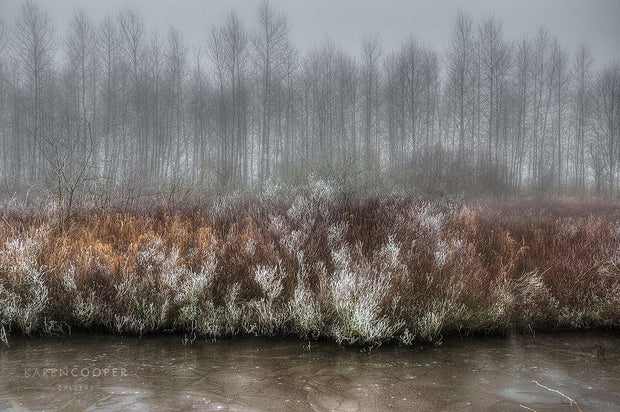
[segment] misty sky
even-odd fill
[[[319,43],[328,35],[339,45],[357,54],[364,34],[379,33],[386,51],[396,48],[409,34],[443,54],[448,46],[458,8],[468,11],[477,22],[489,15],[494,15],[502,21],[507,39],[515,40],[527,32],[532,38],[540,26],[545,25],[572,52],[581,41],[587,41],[598,64],[620,59],[620,0],[438,0],[271,0],[271,4],[289,18],[292,41],[304,51]],[[98,0],[94,1],[76,0],[37,0],[41,7],[50,14],[59,33],[63,33],[74,10],[81,5],[95,19],[108,13],[113,14],[126,5],[136,7],[150,29],[157,27],[164,35],[168,26],[173,25],[183,32],[189,44],[204,45],[210,28],[223,22],[227,14],[233,9],[249,27],[255,23],[258,0]],[[20,8],[21,0],[0,0],[0,19],[12,23]]]

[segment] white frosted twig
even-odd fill
[[[6,332],[4,328],[4,326],[0,326],[0,342],[4,343],[8,348],[9,346],[9,344]]]
[[[541,384],[535,380],[533,380],[534,383],[543,388],[548,390],[549,391],[554,392],[569,400],[572,407],[573,403],[574,404],[578,410],[579,412],[583,412],[583,411],[575,400],[566,395],[559,391],[548,387]]]

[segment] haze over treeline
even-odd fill
[[[232,13],[219,26],[213,27],[201,45],[188,45],[179,29],[145,26],[138,11],[128,8],[94,21],[82,10],[76,10],[69,28],[56,28],[35,1],[25,1],[18,17],[0,28],[0,174],[7,190],[17,190],[35,185],[75,187],[85,181],[106,188],[124,187],[145,188],[166,185],[203,188],[242,189],[271,182],[300,183],[312,174],[333,178],[336,183],[405,189],[431,195],[524,192],[542,194],[572,193],[614,195],[619,191],[620,123],[620,62],[597,67],[586,44],[571,54],[553,34],[543,28],[520,39],[507,38],[502,31],[502,22],[492,17],[474,22],[465,11],[455,15],[451,46],[447,51],[431,49],[404,35],[401,49],[389,53],[382,45],[380,33],[360,39],[361,54],[339,48],[336,40],[326,39],[308,53],[301,53],[290,40],[287,18],[266,2],[258,5],[255,21],[242,21]]]

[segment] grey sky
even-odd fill
[[[411,35],[443,54],[448,46],[457,11],[462,9],[470,13],[477,22],[489,15],[494,15],[502,21],[507,39],[516,40],[526,33],[533,37],[541,25],[548,27],[553,35],[557,35],[571,52],[583,41],[587,42],[599,64],[620,58],[620,0],[435,0],[271,0],[271,4],[288,17],[293,42],[304,51],[319,43],[328,35],[340,46],[357,54],[364,34],[378,33],[387,51],[394,48]],[[182,30],[188,43],[195,45],[205,44],[210,28],[221,23],[229,12],[234,10],[249,27],[255,23],[258,0],[93,0],[37,0],[41,7],[50,14],[60,34],[64,31],[73,11],[81,5],[94,20],[108,13],[113,14],[126,5],[135,7],[144,18],[148,28],[157,28],[164,33],[170,24]],[[21,0],[0,0],[0,18],[9,24],[20,10]]]

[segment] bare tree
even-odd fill
[[[607,188],[609,195],[613,195],[616,187],[618,158],[620,154],[620,64],[616,63],[603,69],[598,77],[595,88],[594,121],[594,129],[593,156],[602,161],[598,164],[607,175]]]
[[[264,0],[258,8],[257,24],[250,36],[234,13],[211,32],[206,52],[187,46],[180,31],[171,29],[162,37],[157,30],[147,29],[136,11],[124,8],[115,19],[107,17],[93,24],[83,10],[76,11],[61,44],[63,53],[56,60],[54,32],[49,17],[31,1],[26,1],[10,32],[0,29],[0,175],[15,188],[19,183],[40,184],[51,177],[62,210],[72,209],[87,180],[104,176],[108,192],[123,188],[128,202],[165,191],[175,193],[184,183],[238,190],[268,179],[304,180],[313,169],[344,181],[369,169],[374,174],[370,184],[386,182],[423,187],[434,193],[474,190],[531,190],[541,195],[562,192],[572,183],[583,193],[592,188],[612,194],[618,193],[618,117],[615,66],[609,66],[595,78],[593,58],[582,46],[569,66],[567,49],[544,28],[533,38],[511,43],[504,38],[501,25],[494,17],[483,20],[476,31],[473,20],[462,12],[457,15],[451,43],[443,58],[411,37],[385,57],[378,36],[368,36],[362,40],[360,58],[353,57],[329,38],[302,56],[290,41],[287,19]]]
[[[534,44],[534,50],[532,74],[533,100],[533,120],[532,141],[531,148],[532,152],[530,156],[531,164],[531,182],[533,186],[540,186],[544,172],[543,160],[544,150],[546,122],[545,107],[548,107],[548,99],[545,92],[547,64],[547,58],[549,43],[549,35],[547,30],[541,28],[536,37]]]
[[[193,65],[191,71],[188,114],[192,125],[194,166],[192,169],[193,180],[202,188],[207,183],[208,175],[208,171],[212,169],[213,159],[208,156],[208,152],[215,151],[210,131],[211,127],[212,113],[210,101],[214,100],[213,90],[207,76],[202,60],[202,50],[198,47],[193,54]]]
[[[503,38],[501,24],[491,17],[483,21],[479,31],[480,51],[480,57],[483,71],[486,101],[485,114],[487,122],[487,158],[488,166],[498,165],[500,158],[500,153],[506,146],[506,135],[503,126],[504,94],[507,90],[506,80],[511,63],[509,46]]]
[[[0,172],[5,183],[9,186],[12,179],[10,177],[13,172],[12,163],[10,158],[11,153],[10,149],[11,143],[9,137],[9,126],[10,122],[8,121],[10,86],[8,76],[8,68],[5,59],[5,52],[7,48],[8,40],[8,34],[4,21],[0,21],[0,124],[0,146],[4,148],[2,151],[2,167]]]
[[[146,116],[146,96],[144,92],[145,88],[145,71],[146,39],[144,23],[135,10],[127,8],[120,13],[118,19],[122,52],[130,71],[130,90],[125,90],[125,98],[130,104],[132,110],[130,115],[133,116],[133,126],[131,135],[136,153],[142,158],[147,155],[149,148],[145,130]],[[148,175],[148,166],[145,161],[132,164],[129,159],[125,159],[125,170],[129,169],[130,164],[133,168],[131,175],[136,179],[145,181]]]
[[[89,139],[90,129],[96,127],[95,122],[97,67],[96,56],[96,38],[94,26],[86,15],[82,8],[74,13],[65,42],[66,67],[66,86],[65,91],[68,95],[66,108],[71,112],[69,121],[73,126],[68,135],[78,140],[70,143],[78,149],[85,147],[84,142]],[[86,153],[76,153],[80,156]]]
[[[247,150],[248,128],[247,107],[249,96],[247,84],[248,42],[248,37],[241,20],[232,12],[223,26],[213,30],[211,34],[210,53],[215,67],[217,80],[219,84],[219,106],[218,110],[219,138],[218,180],[220,185],[224,187],[229,185],[240,186],[245,185],[247,180],[248,154]]]
[[[181,175],[181,164],[182,158],[187,162],[189,158],[189,154],[187,151],[187,142],[185,136],[185,115],[183,104],[185,97],[185,80],[187,73],[187,51],[181,34],[175,29],[170,29],[168,36],[168,47],[166,55],[166,75],[168,86],[168,98],[166,104],[167,110],[171,113],[168,117],[170,120],[170,125],[167,129],[168,141],[173,143],[171,152],[174,156],[172,161],[173,171],[172,177],[175,181],[179,179]]]
[[[556,171],[556,181],[554,186],[559,190],[563,184],[563,165],[565,153],[564,150],[564,140],[562,137],[565,131],[564,124],[564,115],[566,103],[568,95],[569,78],[568,67],[568,57],[567,53],[560,44],[557,38],[554,38],[551,54],[551,68],[553,76],[550,87],[553,87],[554,91],[556,115],[555,122],[555,139],[552,145],[552,170]]]
[[[120,45],[120,37],[117,25],[112,17],[106,16],[98,26],[97,35],[97,49],[102,70],[99,86],[100,91],[99,100],[99,111],[101,118],[101,128],[104,138],[103,142],[102,167],[103,174],[108,178],[108,182],[115,183],[119,181],[121,174],[119,159],[123,146],[118,130],[124,130],[125,126],[121,124],[121,97],[120,88],[121,80],[120,57],[119,49]]]
[[[378,36],[366,36],[362,42],[362,51],[363,67],[362,71],[363,85],[364,117],[365,115],[364,132],[364,162],[367,168],[375,164],[378,160],[378,149],[377,140],[379,132],[378,128],[379,98],[379,76],[380,60],[382,53],[381,43]]]
[[[93,159],[100,141],[93,134],[89,123],[87,120],[87,138],[75,141],[68,139],[63,136],[45,136],[46,151],[43,151],[52,181],[52,192],[56,201],[57,224],[60,231],[66,230],[74,214],[75,206],[83,200],[85,183],[94,178],[91,173]]]
[[[472,119],[467,120],[471,113],[467,109],[468,106],[473,104],[474,69],[475,49],[475,40],[472,27],[473,23],[471,17],[462,12],[459,12],[454,30],[450,49],[447,54],[447,70],[450,105],[453,105],[456,114],[455,118],[458,125],[458,152],[459,158],[463,158],[465,149],[466,128],[473,126]]]
[[[258,27],[252,38],[254,49],[254,60],[260,80],[259,92],[261,104],[261,116],[259,154],[259,177],[262,182],[270,176],[271,164],[271,136],[272,114],[277,98],[277,89],[288,74],[287,57],[290,47],[288,36],[288,25],[285,17],[274,10],[267,0],[262,0],[258,10]]]
[[[520,189],[523,182],[524,168],[524,164],[526,153],[526,146],[530,133],[530,116],[531,94],[532,58],[532,43],[527,39],[523,39],[517,46],[516,58],[515,62],[516,68],[515,76],[516,98],[516,123],[512,159],[512,169],[515,180],[513,183]]]
[[[55,48],[51,19],[31,0],[27,0],[22,5],[21,11],[13,28],[12,45],[13,55],[19,71],[20,79],[23,83],[27,94],[27,109],[25,122],[27,155],[31,180],[35,181],[40,177],[41,169],[35,166],[41,164],[42,156],[42,135],[50,135],[48,106],[45,105],[45,100],[49,95]]]
[[[575,183],[581,192],[585,191],[586,177],[586,138],[588,127],[588,119],[590,115],[592,103],[591,86],[591,70],[593,63],[593,59],[587,46],[583,43],[577,51],[573,66],[573,71],[576,84],[575,85],[573,114],[575,131],[574,132],[574,153],[573,157],[574,167]]]

